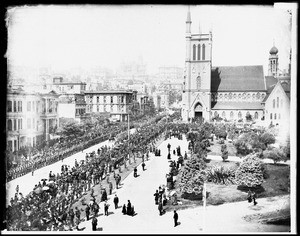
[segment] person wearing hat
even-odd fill
[[[174,222],[174,226],[175,228],[178,224],[178,212],[177,214],[176,210],[174,210],[174,217],[173,215]]]
[[[94,216],[92,220],[92,230],[95,231],[97,230],[97,223],[98,221],[96,217]]]
[[[115,194],[114,201],[115,209],[119,208],[118,207],[119,199],[117,195],[118,194]]]
[[[108,216],[108,214],[109,204],[107,203],[107,199],[104,204],[104,215]]]

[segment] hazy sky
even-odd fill
[[[160,65],[175,65],[183,67],[185,58],[185,24],[188,7],[187,5],[107,5],[85,5],[52,6],[40,5],[36,6],[11,8],[8,12],[8,46],[7,55],[12,64],[39,67],[51,65],[53,69],[66,69],[79,66],[86,68],[95,66],[108,67],[115,70],[122,62],[131,61],[137,61],[142,55],[143,61],[147,64],[148,72],[153,72]],[[213,66],[258,65],[263,65],[265,73],[267,73],[269,51],[274,42],[279,51],[279,69],[287,69],[291,40],[289,24],[289,15],[286,10],[278,10],[268,6],[215,6],[191,5],[192,33],[198,33],[200,24],[201,31],[205,33],[212,28],[213,40]]]

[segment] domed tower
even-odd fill
[[[268,75],[271,76],[277,76],[278,70],[278,57],[277,52],[278,54],[278,49],[274,46],[270,49],[269,54],[270,52],[269,59],[269,64]]]

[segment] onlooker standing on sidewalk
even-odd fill
[[[145,169],[145,163],[143,161],[142,166],[144,172]]]
[[[86,208],[87,209],[85,209],[87,221],[89,220],[90,210],[90,208],[88,204]]]
[[[119,208],[118,207],[119,199],[116,193],[114,199],[115,209]]]
[[[96,217],[94,215],[92,222],[92,230],[95,231],[97,230],[97,223],[98,221]]]
[[[108,215],[109,204],[107,202],[107,199],[104,204],[104,213],[107,217]]]
[[[174,222],[174,226],[175,228],[178,224],[178,215],[175,209],[174,211],[174,217],[173,215]]]

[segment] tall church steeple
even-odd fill
[[[278,50],[275,46],[274,41],[273,42],[273,47],[270,49],[269,54],[270,52],[269,61],[268,75],[271,76],[277,76],[278,74],[278,57],[277,52],[278,54]]]

